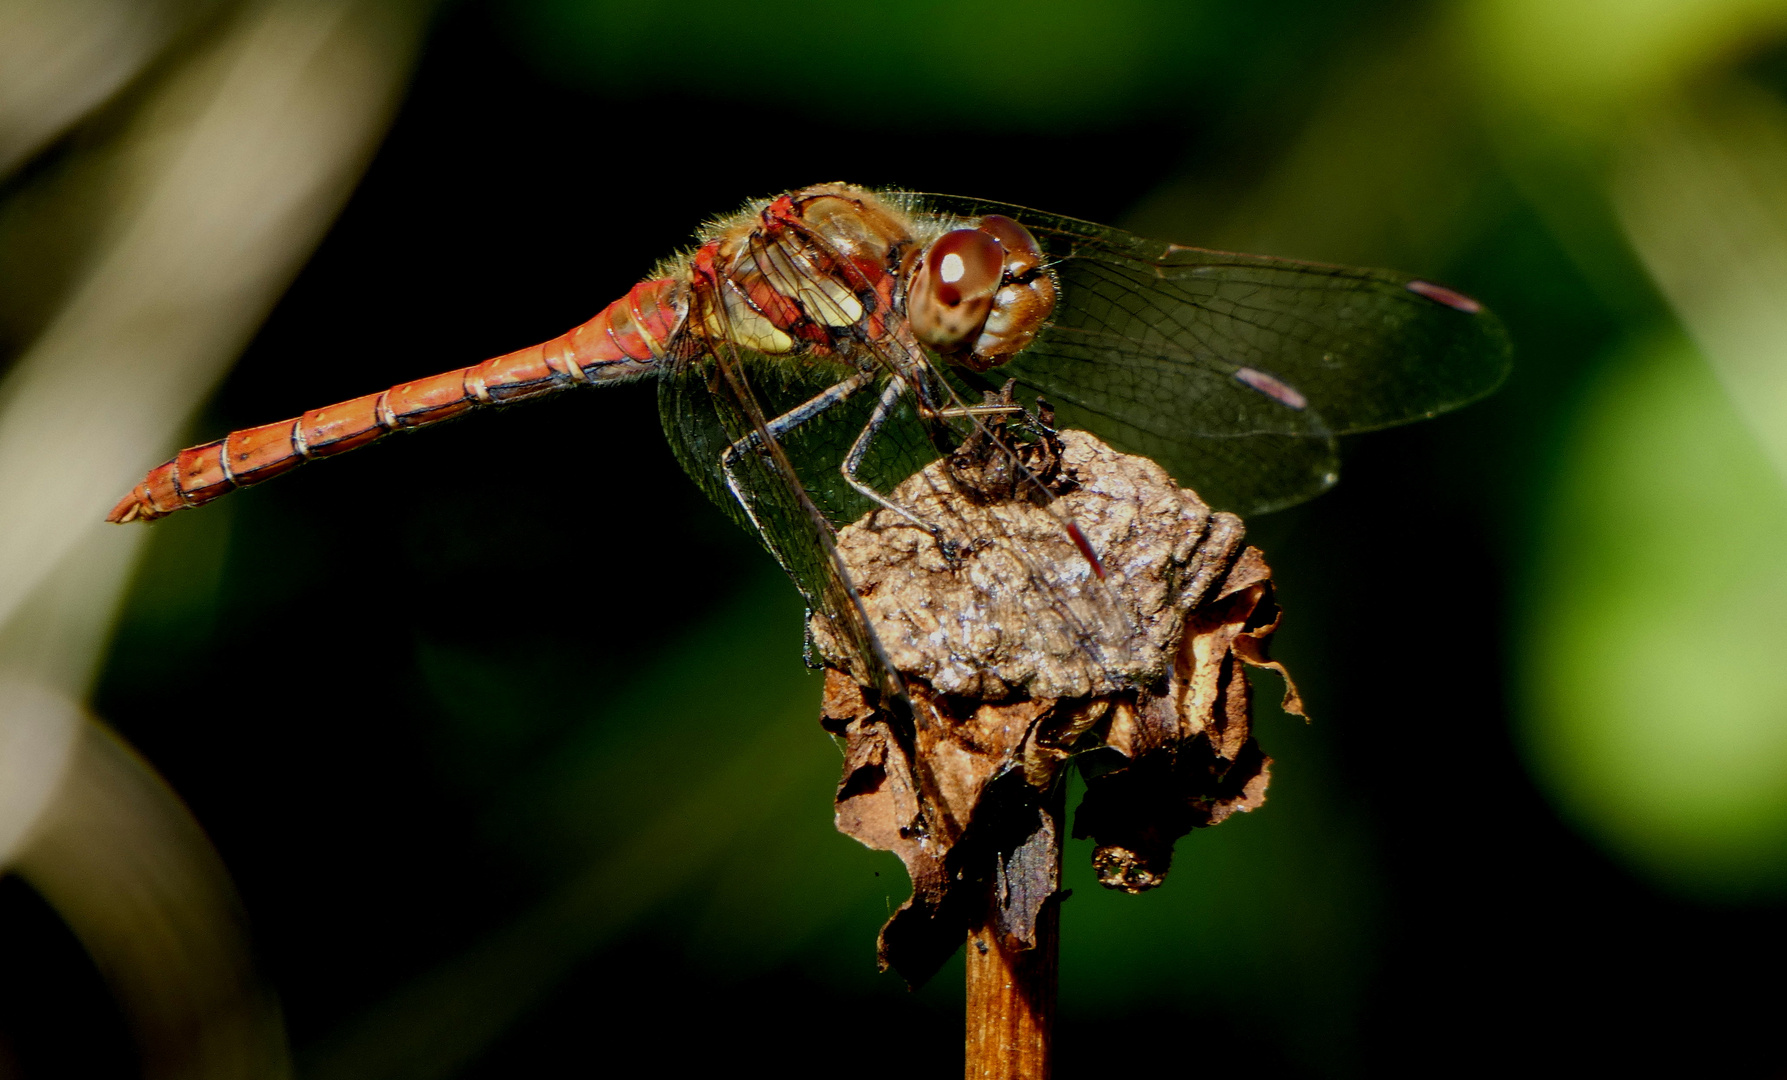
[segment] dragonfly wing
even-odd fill
[[[1028,349],[988,376],[1013,378],[1056,403],[1063,423],[1084,426],[1121,447],[1154,458],[1216,505],[1246,513],[1275,509],[1317,494],[1336,478],[1333,437],[1432,417],[1492,392],[1509,370],[1509,344],[1495,316],[1464,296],[1399,274],[1205,250],[1150,240],[1116,229],[1003,204],[933,195],[900,195],[910,209],[968,218],[999,212],[1021,221],[1044,246],[1062,289],[1055,319]]]

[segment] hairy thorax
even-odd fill
[[[875,359],[900,372],[921,361],[926,346],[949,361],[983,371],[1003,362],[1027,345],[1053,312],[1056,290],[1034,238],[1016,222],[997,214],[962,223],[926,216],[924,227],[893,202],[863,188],[835,182],[806,188],[751,207],[714,227],[688,264],[690,331],[710,345],[724,343],[770,356],[806,353],[836,356],[862,364]]]

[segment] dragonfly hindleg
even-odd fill
[[[721,455],[721,466],[729,489],[761,534],[767,535],[737,477],[734,467],[740,456],[748,450],[764,450],[764,436],[774,440],[851,397],[872,381],[873,372],[860,372],[836,384],[805,402],[765,423],[761,431],[754,430],[732,442]]]

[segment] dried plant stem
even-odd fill
[[[1005,949],[996,928],[980,926],[970,932],[967,957],[966,1077],[970,1080],[1045,1080],[1052,1076],[1052,1034],[1057,986],[1057,959],[1059,939],[1059,911],[1054,905],[1039,921],[1037,947],[1023,951]]]
[[[996,902],[990,887],[982,920],[969,931],[966,949],[966,1080],[1049,1080],[1053,1073],[1053,1029],[1057,1000],[1060,911],[1059,899],[1048,900],[1037,917],[1034,948],[1014,948],[997,927]],[[1060,782],[1046,810],[1054,818],[1056,838],[1064,836],[1065,784]]]

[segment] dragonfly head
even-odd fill
[[[952,230],[937,238],[914,263],[907,289],[907,316],[917,339],[950,359],[980,372],[999,365],[1026,346],[1052,313],[1057,291],[1053,280],[1042,268],[1042,251],[1032,235],[1018,222],[1002,215],[986,215],[975,228]]]

